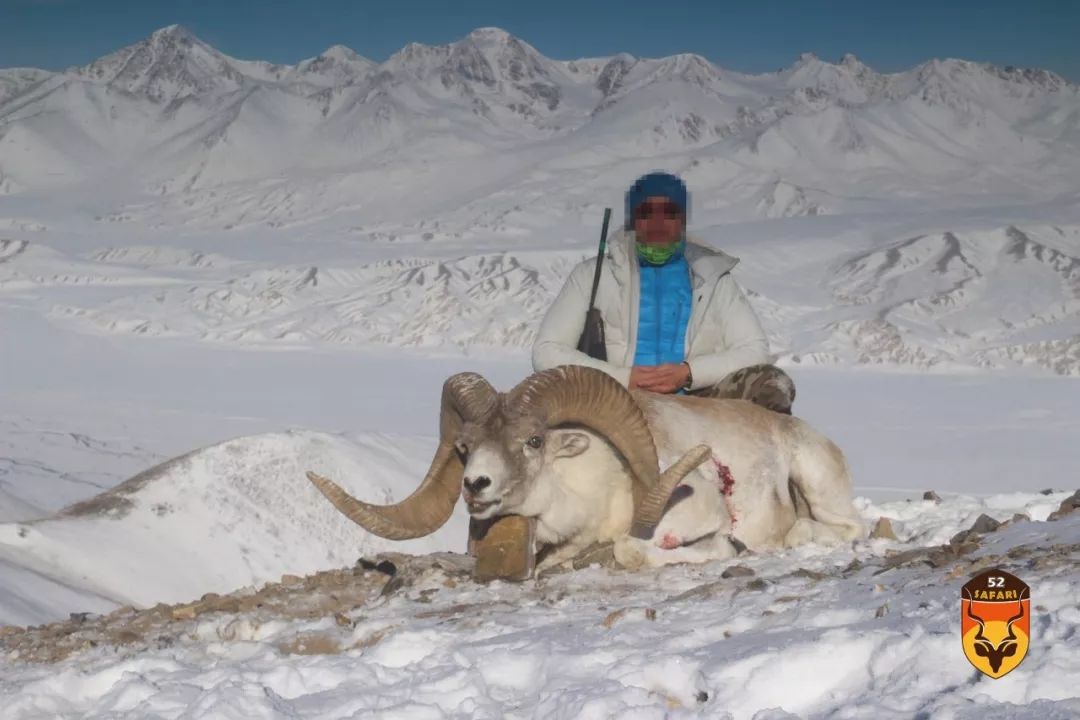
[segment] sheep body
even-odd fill
[[[644,412],[662,466],[670,465],[697,444],[708,445],[712,458],[691,471],[677,489],[650,538],[636,538],[630,532],[633,513],[632,475],[617,450],[601,435],[586,428],[545,428],[520,421],[489,424],[493,431],[475,434],[464,468],[463,498],[479,520],[506,513],[537,518],[537,545],[549,551],[539,568],[565,562],[593,543],[612,541],[620,564],[634,567],[725,559],[737,553],[732,538],[753,550],[769,550],[812,542],[835,543],[861,536],[865,530],[852,502],[850,475],[841,451],[803,420],[765,410],[747,401],[661,395],[634,390],[633,397]],[[539,448],[528,442],[540,436]],[[478,489],[476,479],[486,478]]]

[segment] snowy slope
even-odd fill
[[[147,469],[114,488],[67,507],[49,519],[0,525],[0,556],[19,571],[7,575],[0,605],[4,623],[28,624],[45,619],[32,609],[34,598],[23,596],[25,574],[31,573],[85,591],[120,606],[187,601],[193,591],[221,593],[290,573],[302,575],[352,562],[359,555],[390,549],[424,552],[463,545],[468,531],[463,509],[437,534],[415,541],[391,543],[364,532],[325,501],[304,475],[308,469],[337,479],[370,501],[383,502],[404,496],[424,475],[434,447],[425,441],[370,435],[351,441],[335,436],[306,431],[234,439],[209,448],[194,451]]]
[[[863,509],[868,514],[882,512],[896,521],[901,540],[873,539],[832,551],[812,547],[724,563],[629,574],[592,567],[533,583],[474,585],[461,555],[420,558],[389,554],[393,579],[372,568],[295,578],[238,593],[140,613],[121,607],[104,618],[82,616],[52,628],[5,634],[2,687],[10,717],[75,717],[85,713],[182,717],[184,712],[221,717],[376,714],[397,717],[715,717],[735,720],[820,717],[1070,718],[1080,709],[1071,689],[1080,673],[1069,639],[1080,624],[1073,597],[1075,564],[1080,558],[1080,514],[1047,522],[1064,494],[989,498],[985,509],[1009,522],[1005,528],[951,544],[948,538],[982,509],[963,502],[925,500]],[[1001,680],[992,680],[975,671],[962,655],[958,620],[961,583],[991,566],[1018,574],[1032,589],[1032,639],[1024,661]]]
[[[9,68],[0,70],[0,104],[8,99],[20,94],[29,88],[49,78],[53,74],[47,71],[31,68]]]
[[[1076,228],[1043,227],[1024,230],[1011,226],[986,233],[945,234],[915,237],[845,261],[828,281],[841,307],[858,308],[859,318],[832,320],[827,326],[832,335],[813,350],[842,355],[857,361],[909,364],[931,367],[942,362],[995,366],[1010,358],[1073,375],[1080,374],[1072,359],[1080,346],[1080,231]]]
[[[72,259],[34,242],[5,244],[7,260],[0,268],[0,288],[39,288],[47,286],[105,286],[129,289],[109,296],[90,295],[51,305],[48,316],[68,327],[96,333],[182,338],[250,346],[306,347],[387,345],[397,347],[485,348],[518,351],[530,348],[540,321],[571,267],[588,256],[583,250],[525,251],[428,257],[405,255],[366,263],[282,265],[236,261],[215,253],[164,246],[137,246],[100,249]],[[776,247],[746,248],[739,276],[784,362],[819,364],[880,364],[926,368],[1032,366],[1063,375],[1079,376],[1080,298],[1080,225],[1008,226],[990,230],[948,231],[900,239],[864,250],[852,243],[840,257],[803,252],[798,256],[801,297],[787,298],[788,288],[773,288],[793,271],[788,263],[775,264]],[[805,291],[817,285],[817,298]],[[388,251],[401,239],[385,242]]]

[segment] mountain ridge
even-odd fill
[[[710,151],[766,173],[816,174],[819,165],[831,175],[819,186],[842,183],[849,168],[876,168],[908,180],[917,169],[939,165],[955,176],[969,175],[972,164],[994,168],[988,175],[997,185],[1024,174],[1023,164],[1065,165],[1058,175],[1070,175],[1080,142],[1080,88],[1049,71],[936,58],[899,73],[878,73],[850,53],[832,64],[805,52],[790,68],[755,75],[726,70],[691,52],[650,59],[623,53],[604,58],[553,60],[505,30],[485,26],[445,46],[410,43],[378,64],[339,44],[291,66],[233,58],[208,45],[182,26],[173,25],[83,66],[62,71],[0,70],[0,173],[8,193],[83,181],[122,169],[142,190],[157,193],[263,179],[301,167],[324,170],[358,167],[385,159],[435,158],[470,147],[476,152],[523,150],[552,139],[565,140],[564,153],[607,147],[615,157]],[[806,181],[784,177],[799,189]],[[806,208],[822,205],[809,197]],[[67,139],[80,136],[76,148]]]

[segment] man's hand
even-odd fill
[[[667,363],[655,366],[632,366],[629,383],[630,390],[636,388],[661,393],[673,393],[682,388],[689,376],[689,367],[682,363]]]

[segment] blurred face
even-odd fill
[[[634,210],[634,228],[638,242],[649,244],[668,244],[676,242],[681,236],[684,226],[684,216],[680,207],[665,197],[649,197]]]

